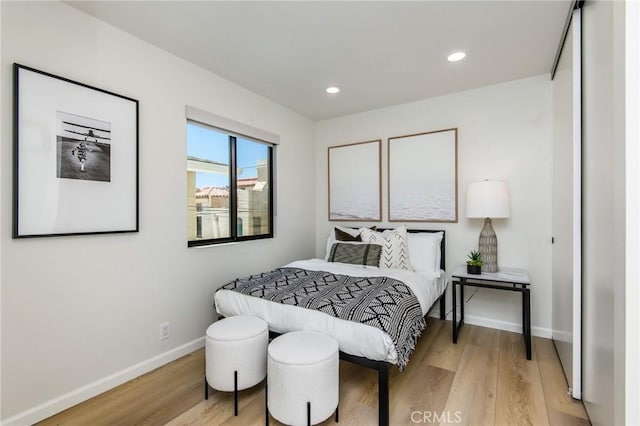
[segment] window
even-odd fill
[[[273,237],[273,145],[268,143],[188,119],[187,126],[188,246],[194,246],[233,241],[238,241]]]

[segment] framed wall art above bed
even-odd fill
[[[388,208],[389,222],[457,222],[457,150],[458,128],[441,130],[388,138]]]
[[[330,221],[381,221],[381,144],[381,140],[368,141],[328,147],[328,215]]]

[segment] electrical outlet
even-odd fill
[[[170,334],[170,324],[169,322],[165,322],[165,323],[160,324],[160,340],[164,340],[168,338]]]

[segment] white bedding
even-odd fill
[[[339,319],[321,312],[295,306],[276,303],[230,290],[220,290],[215,293],[215,306],[218,313],[226,317],[245,314],[254,315],[264,319],[268,322],[271,330],[280,333],[301,330],[317,331],[333,336],[338,342],[341,351],[374,360],[385,361],[393,364],[397,364],[397,355],[391,338],[380,329],[356,322]],[[338,274],[357,276],[376,276],[385,275],[403,282],[412,290],[417,297],[424,316],[446,287],[446,274],[442,271],[435,274],[427,274],[404,270],[380,269],[376,267],[327,262],[320,259],[310,259],[291,263],[285,266],[313,270],[320,270]]]

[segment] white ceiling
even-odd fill
[[[106,1],[68,2],[73,6],[168,51],[315,120],[319,120],[403,103],[496,83],[542,74],[550,71],[571,1],[453,1],[334,2],[328,1],[282,2],[152,1]],[[459,49],[467,51],[467,59],[457,63],[450,63],[445,60],[450,52]],[[324,92],[328,85],[337,85],[343,90],[337,96]]]

